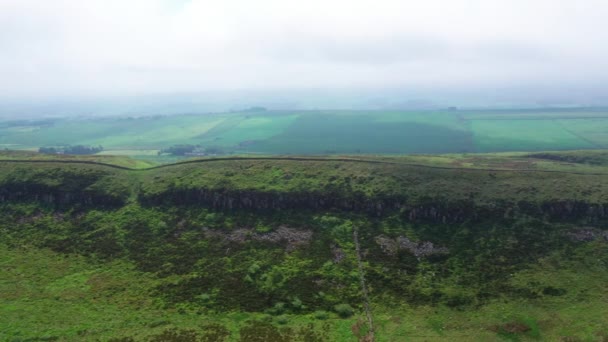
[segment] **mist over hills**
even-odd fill
[[[65,96],[43,97],[38,96],[5,98],[0,101],[0,117],[7,119],[22,119],[44,117],[85,116],[134,116],[188,114],[201,114],[215,112],[241,111],[253,107],[263,107],[269,110],[442,110],[451,107],[470,110],[485,109],[515,109],[597,107],[608,107],[608,95],[603,89],[593,87],[588,89],[581,87],[575,89],[540,87],[501,87],[481,89],[430,88],[346,89],[305,89],[249,90],[217,91],[104,96]]]

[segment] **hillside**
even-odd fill
[[[29,153],[2,152],[0,159],[0,340],[139,341],[356,341],[368,335],[370,314],[376,341],[493,341],[497,340],[600,341],[608,338],[608,195],[608,152],[600,151],[398,156],[238,157],[190,160],[174,164],[146,167],[127,158],[46,156]]]

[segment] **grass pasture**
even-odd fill
[[[585,119],[555,120],[571,134],[575,135],[581,139],[586,141],[598,148],[608,148],[608,119],[604,118],[589,118]]]
[[[284,154],[361,154],[454,153],[590,149],[608,148],[608,110],[598,109],[537,110],[431,111],[271,111],[189,115],[89,118],[64,118],[37,120],[0,121],[0,148],[30,150],[36,150],[42,146],[77,145],[102,145],[105,149],[104,154],[136,156],[145,159],[155,158],[154,151],[177,144],[195,144],[220,147],[229,153]]]
[[[222,123],[200,136],[202,144],[213,145],[230,146],[237,145],[242,142],[253,141],[262,141],[284,132],[287,128],[291,126],[298,116],[294,115],[271,116],[259,117],[251,117],[247,115],[245,116],[226,117]]]
[[[395,120],[394,112],[386,117],[379,112],[374,115],[359,115],[355,116],[315,114],[301,115],[292,126],[288,127],[284,133],[258,143],[251,147],[266,153],[324,154],[343,153],[425,153],[458,152],[472,151],[473,148],[469,133],[459,128],[454,128],[453,120],[443,120],[443,116],[436,117],[431,112],[425,122],[418,116],[413,120],[408,120],[406,115],[400,120]]]

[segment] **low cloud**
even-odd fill
[[[241,89],[269,89],[417,87],[462,88],[506,87],[524,85],[530,88],[557,83],[580,89],[608,81],[608,28],[604,22],[608,14],[608,2],[595,0],[542,0],[528,1],[472,0],[409,2],[390,0],[279,1],[275,0],[246,1],[234,0],[218,1],[202,0],[180,1],[158,0],[60,0],[50,1],[28,0],[0,0],[0,92],[5,96],[105,95]]]

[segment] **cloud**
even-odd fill
[[[608,82],[608,30],[604,22],[608,14],[608,3],[600,0],[459,0],[449,1],[357,0],[309,1],[277,0],[172,1],[168,0],[0,0],[0,92],[6,95],[76,95],[195,91],[219,89],[249,89],[420,86],[471,87],[545,84],[559,82],[575,85]]]
[[[301,62],[362,64],[379,65],[421,60],[437,59],[450,52],[449,42],[444,41],[437,37],[425,35],[396,35],[390,34],[385,36],[360,38],[323,35],[313,35],[300,32],[296,32],[288,35],[282,34],[271,41],[261,39],[256,52],[260,55],[279,62],[285,61],[303,63]]]

